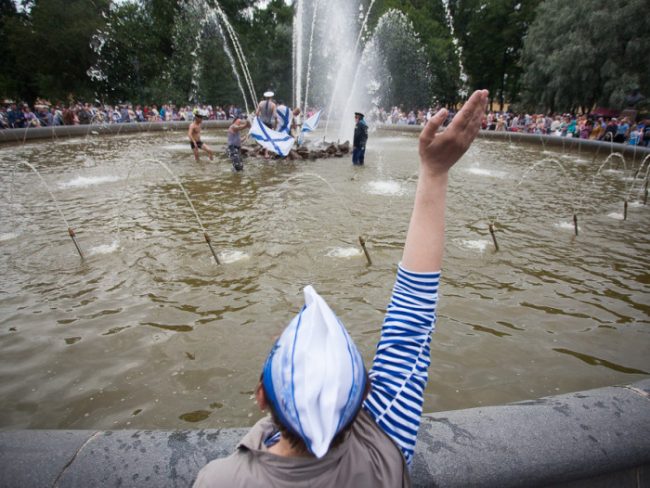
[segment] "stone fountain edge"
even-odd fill
[[[459,487],[478,486],[516,487],[553,486],[577,488],[591,486],[650,487],[650,378],[635,383],[571,393],[510,404],[426,414],[420,428],[412,472],[413,486]],[[0,487],[52,486],[64,487],[81,486],[132,486],[143,487],[190,486],[201,467],[210,460],[229,455],[247,429],[198,429],[170,431],[130,430],[97,431],[85,430],[7,430],[0,432]]]

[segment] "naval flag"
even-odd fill
[[[317,127],[319,122],[322,111],[322,110],[317,111],[315,114],[305,121],[302,127],[302,132],[305,133],[314,131]]]
[[[253,121],[249,134],[262,146],[270,151],[274,152],[282,157],[286,157],[293,146],[294,138],[287,134],[275,131],[269,128],[261,122],[257,116]]]
[[[285,105],[281,105],[276,108],[276,111],[279,123],[278,128],[279,132],[285,133],[290,135],[291,127],[291,116],[292,118],[291,109]]]

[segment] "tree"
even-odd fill
[[[376,57],[382,60],[381,68],[385,75],[378,93],[381,98],[380,103],[384,106],[404,105],[406,110],[427,106],[430,101],[430,87],[431,77],[425,49],[422,45],[409,19],[401,12],[397,10],[390,10],[381,17],[373,35],[372,42],[377,53]]]
[[[63,99],[69,96],[93,99],[93,92],[87,72],[94,63],[96,55],[90,45],[90,40],[93,34],[106,23],[104,18],[108,13],[110,0],[34,0],[28,14],[20,18],[20,25],[14,25],[9,47],[20,62],[17,75],[22,83],[18,94],[30,102],[37,96]]]
[[[412,30],[416,33],[423,47],[429,68],[430,81],[426,101],[423,106],[433,101],[453,106],[458,100],[463,84],[461,78],[459,54],[455,48],[453,39],[447,23],[442,1],[402,0],[378,0],[373,7],[371,23],[371,29],[374,29],[380,17],[391,9],[396,9],[404,13],[412,23]]]
[[[650,18],[644,14],[647,10],[647,0],[620,0],[615,9],[600,0],[584,0],[570,5],[558,0],[547,0],[539,6],[535,22],[531,26],[525,42],[523,65],[525,72],[524,101],[528,107],[554,111],[590,110],[597,104],[613,108],[624,108],[624,97],[636,88],[647,96],[650,92],[650,72],[644,60],[647,56],[647,33],[650,29]]]
[[[453,14],[454,25],[463,49],[464,61],[471,90],[488,88],[492,101],[496,98],[502,111],[506,102],[516,101],[522,72],[519,62],[523,47],[523,41],[529,26],[535,15],[535,8],[540,0],[450,0],[450,8]]]
[[[17,31],[18,14],[13,0],[0,0],[0,57],[3,61],[3,67],[0,71],[0,95],[2,94],[13,97],[17,96],[19,89],[19,79],[17,75],[17,67],[16,58],[13,51],[10,46],[11,34]]]

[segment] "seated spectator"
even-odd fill
[[[630,128],[628,117],[624,117],[618,126],[616,132],[614,136],[614,142],[620,143],[624,143],[628,137]]]
[[[603,136],[603,140],[609,142],[613,142],[615,134],[617,133],[618,127],[617,118],[611,118],[607,123]]]

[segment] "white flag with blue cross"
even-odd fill
[[[283,157],[287,156],[292,148],[294,143],[294,138],[287,134],[272,130],[262,123],[257,116],[253,121],[250,131],[250,135],[255,141],[266,149],[271,151]]]

